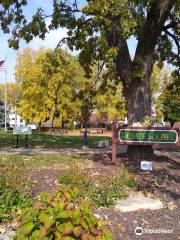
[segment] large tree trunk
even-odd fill
[[[144,52],[138,52],[132,64],[131,72],[131,76],[132,76],[129,80],[129,85],[124,84],[124,91],[127,102],[128,118],[129,124],[131,124],[135,122],[139,122],[143,120],[146,115],[150,116],[151,114],[151,100],[150,79],[151,75],[155,61],[153,56],[153,52],[150,53],[146,51],[142,51]]]
[[[131,86],[127,89],[125,89],[126,95],[127,106],[128,114],[128,119],[129,125],[130,125],[135,122],[141,122],[144,118],[146,116],[151,114],[151,97],[149,80],[143,80],[135,81],[135,79],[132,79],[131,82]]]
[[[111,31],[107,35],[107,40],[109,47],[114,47],[118,49],[116,58],[115,63],[118,75],[123,83],[124,93],[127,102],[128,118],[128,124],[132,126],[132,123],[142,121],[144,117],[151,114],[151,103],[150,82],[150,78],[152,71],[154,63],[154,50],[157,43],[158,38],[163,30],[164,25],[173,6],[176,0],[160,0],[158,1],[153,1],[148,11],[147,16],[145,20],[143,28],[138,37],[138,42],[134,59],[133,61],[130,56],[126,39],[122,36],[115,18]],[[147,146],[136,145],[132,146],[128,146],[128,155],[129,159],[133,159],[138,160],[150,158],[151,159],[153,151],[152,150],[152,146]]]
[[[129,86],[124,85],[124,91],[126,98],[127,102],[128,118],[128,124],[131,125],[136,122],[140,122],[147,116],[151,116],[151,100],[150,81],[150,77],[153,69],[154,61],[153,54],[151,53],[144,52],[144,56],[137,54],[132,65],[131,75],[134,76],[129,81]],[[135,166],[139,167],[141,160],[152,160],[153,150],[152,146],[148,145],[128,145],[128,160],[132,160],[136,163]],[[135,68],[137,72],[133,73]]]

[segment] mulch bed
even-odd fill
[[[132,240],[137,239],[154,240],[152,239],[163,240],[170,239],[174,240],[179,239],[180,233],[180,181],[179,177],[180,173],[180,148],[168,148],[170,149],[157,148],[157,150],[162,152],[156,152],[152,160],[153,164],[153,171],[149,174],[138,170],[133,170],[132,163],[129,163],[125,154],[118,156],[118,165],[125,164],[135,178],[137,183],[137,191],[141,191],[151,197],[158,198],[168,206],[169,202],[173,203],[175,210],[167,207],[160,210],[148,211],[150,210],[127,213],[121,213],[117,212],[112,208],[99,208],[94,212],[108,221],[108,227],[113,234],[113,239],[118,240]],[[36,184],[33,190],[33,195],[36,196],[42,191],[47,191],[51,192],[57,190],[58,186],[57,181],[56,181],[59,175],[62,170],[54,169],[38,169],[31,172],[31,179],[36,182]],[[114,175],[118,168],[112,164],[111,157],[107,154],[95,154],[92,156],[94,163],[94,167],[86,171],[93,172],[101,172]],[[173,230],[173,232],[164,234],[154,233],[145,233],[145,231],[149,231],[150,229]],[[135,227],[141,227],[145,230],[142,236],[135,236]]]

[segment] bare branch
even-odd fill
[[[174,21],[174,19],[171,19],[171,22],[163,27],[163,30],[167,30],[171,28],[176,29],[176,28],[180,28],[180,21],[176,22],[178,21]]]
[[[73,40],[69,37],[65,37],[61,39],[60,39],[54,51],[56,52],[58,48],[62,47],[63,44],[69,41],[73,42]]]
[[[151,5],[151,7],[147,14],[147,17],[145,22],[143,34],[139,37],[138,45],[136,51],[136,57],[137,55],[153,53],[155,46],[157,43],[158,38],[160,35],[163,29],[165,23],[168,17],[169,15],[170,17],[170,12],[173,7],[176,0],[155,0]]]
[[[44,19],[52,17],[52,15],[46,15],[44,14],[42,18],[44,21]]]
[[[173,39],[177,47],[178,54],[176,55],[180,56],[180,46],[179,41],[174,34],[168,31],[169,30],[164,30],[165,33]]]
[[[121,36],[117,25],[115,21],[114,22],[112,28],[112,30],[107,34],[106,39],[107,37],[108,47],[111,48],[117,48],[117,55],[115,61],[116,69],[124,85],[124,86],[128,86],[130,82],[131,77],[131,73],[132,63],[128,47],[126,39]]]
[[[94,80],[94,81],[91,87],[93,89],[97,83],[100,78],[100,76],[102,72],[105,65],[105,62],[100,63],[99,61],[98,63],[98,69],[96,75],[93,80]]]

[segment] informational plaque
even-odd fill
[[[13,128],[13,134],[18,135],[24,134],[22,135],[32,134],[32,131],[30,127],[26,126],[19,126],[21,127],[17,127]]]

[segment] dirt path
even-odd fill
[[[106,153],[111,152],[111,147],[103,148],[97,148],[81,147],[77,148],[73,147],[63,147],[59,148],[8,148],[0,150],[0,154],[37,154],[50,154],[67,153],[87,153],[91,154],[96,153]]]

